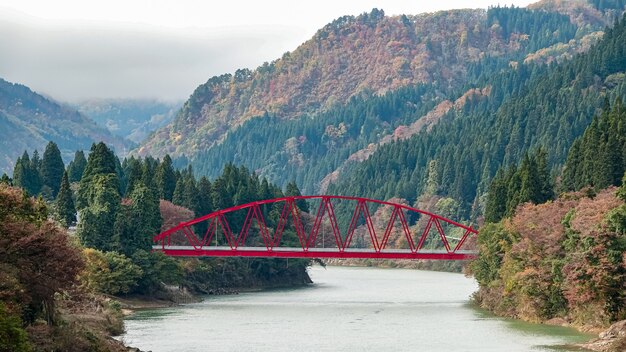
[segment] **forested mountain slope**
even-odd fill
[[[422,194],[427,180],[435,183],[438,194],[455,199],[460,205],[460,216],[470,217],[468,211],[471,207],[476,215],[482,213],[484,202],[483,195],[490,179],[501,165],[517,164],[527,151],[543,146],[547,151],[549,165],[558,166],[564,162],[568,151],[575,138],[580,136],[607,99],[611,101],[626,97],[626,82],[624,73],[626,69],[626,24],[624,20],[608,31],[601,41],[586,53],[558,66],[521,65],[483,81],[492,88],[490,97],[462,110],[453,110],[428,133],[422,133],[408,140],[389,144],[381,148],[366,161],[341,176],[338,183],[330,188],[331,193],[357,194],[383,199],[398,195],[413,202]]]
[[[65,160],[69,160],[77,149],[88,149],[94,141],[104,141],[112,145],[121,154],[131,145],[122,138],[114,136],[108,131],[74,110],[62,106],[56,102],[34,92],[25,86],[8,82],[0,78],[0,172],[12,173],[15,160],[26,150],[37,149],[42,152],[48,141],[56,142]]]
[[[565,43],[596,28],[580,28],[571,22],[567,15],[537,10],[495,8],[490,10],[457,10],[410,16],[385,17],[383,11],[377,10],[356,17],[346,16],[338,19],[321,29],[314,37],[280,59],[251,71],[246,69],[212,78],[196,89],[173,122],[153,135],[137,152],[142,155],[149,154],[159,156],[169,152],[175,158],[184,153],[191,157],[207,149],[248,119],[268,114],[280,120],[310,117],[316,119],[318,114],[348,103],[350,98],[364,94],[380,95],[413,84],[431,84],[434,88],[428,92],[436,97],[443,91],[464,86],[471,67],[484,61],[498,61],[507,62],[560,42]]]
[[[228,134],[222,143],[200,152],[192,158],[195,169],[198,173],[214,176],[225,162],[242,164],[283,185],[294,179],[306,193],[316,192],[337,176],[345,162],[360,161],[379,145],[395,139],[405,139],[418,131],[423,116],[430,130],[449,109],[466,109],[467,104],[475,104],[491,94],[488,81],[503,70],[509,73],[512,60],[523,60],[538,48],[561,40],[553,33],[561,33],[563,40],[574,37],[578,30],[565,15],[557,15],[517,8],[493,8],[485,13],[485,21],[504,35],[525,32],[524,47],[507,55],[485,57],[475,63],[466,63],[463,85],[459,82],[453,85],[436,82],[413,85],[387,92],[383,95],[364,92],[352,97],[346,104],[337,104],[323,112],[285,121],[280,115],[268,114],[262,118],[252,119]],[[496,96],[493,104],[502,102],[503,96]]]

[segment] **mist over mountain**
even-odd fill
[[[129,140],[135,143],[140,143],[151,133],[171,121],[182,105],[182,102],[168,102],[152,99],[90,99],[71,105],[81,113],[95,121],[99,125],[107,128],[112,134]]]
[[[88,150],[93,142],[104,141],[114,147],[117,153],[124,155],[131,148],[131,143],[123,138],[115,136],[108,131],[77,111],[36,93],[24,85],[13,83],[0,79],[0,172],[12,173],[15,160],[26,150],[30,151],[37,149],[42,152],[48,141],[54,141],[58,146],[66,163],[73,157],[76,150]]]

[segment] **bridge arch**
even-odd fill
[[[323,195],[291,196],[252,202],[217,211],[177,225],[155,236],[153,250],[162,252],[169,256],[248,257],[315,258],[364,258],[397,259],[465,260],[475,257],[476,251],[464,248],[470,238],[475,237],[477,232],[474,228],[451,220],[436,214],[401,204],[359,197]],[[333,203],[339,202],[355,204],[347,231],[340,231]],[[377,232],[370,211],[370,206],[385,207],[391,211],[388,220],[383,222],[383,226]],[[305,225],[311,228],[307,231],[297,203],[303,201],[319,202],[315,217],[310,213]],[[362,218],[361,227],[366,229],[370,241],[365,248],[357,248],[352,240]],[[324,229],[323,221],[331,230],[334,239],[333,246],[318,248],[320,230]],[[282,239],[290,219],[292,223],[290,228],[297,238],[299,245],[284,247]],[[394,228],[404,236],[404,248],[390,248],[389,241]],[[268,207],[282,209],[273,229],[268,227],[266,219]],[[243,222],[239,224],[240,230],[235,233],[228,218],[236,213],[245,214]],[[434,232],[443,247],[438,249],[425,248],[426,241]],[[419,232],[410,228],[407,216],[417,216],[424,226]],[[254,235],[261,239],[251,244],[249,238]],[[451,230],[463,235],[459,237],[450,236]],[[201,236],[196,235],[194,228],[202,228]],[[222,243],[218,244],[218,237],[222,237]],[[178,238],[172,245],[172,237]],[[252,227],[256,219],[257,228]]]

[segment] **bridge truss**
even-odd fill
[[[320,195],[316,196],[296,196],[257,201],[220,210],[177,225],[155,236],[153,250],[160,251],[169,256],[194,257],[263,257],[294,258],[344,258],[466,260],[475,257],[476,252],[466,248],[470,238],[475,237],[477,231],[470,226],[464,225],[435,214],[401,204],[356,197]],[[338,201],[341,209],[349,211],[354,206],[347,230],[342,232],[335,213]],[[297,205],[304,201],[317,205],[316,215],[303,213]],[[370,207],[379,209],[375,218],[370,215]],[[389,246],[392,236],[397,246]],[[409,218],[415,225],[411,229]],[[267,225],[270,219],[273,227]]]

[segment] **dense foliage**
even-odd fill
[[[151,254],[153,236],[160,232],[181,222],[221,209],[257,200],[283,196],[282,190],[244,169],[228,164],[221,175],[212,183],[205,177],[196,180],[191,167],[181,171],[174,169],[171,158],[167,156],[161,161],[153,158],[137,159],[133,157],[120,161],[105,143],[92,144],[88,160],[84,160],[84,153],[78,151],[67,172],[63,172],[57,197],[50,200],[54,206],[54,217],[64,228],[73,225],[76,221],[78,210],[80,220],[77,225],[76,234],[86,248],[83,252],[88,268],[81,274],[82,285],[89,290],[116,295],[139,293],[153,295],[164,289],[163,284],[182,285],[204,292],[225,287],[301,284],[309,281],[306,271],[307,260],[249,260],[244,263],[237,259],[195,260],[179,261],[156,253]],[[26,187],[33,183],[42,184],[38,165],[43,164],[35,151],[32,158],[25,152],[18,162],[15,176],[17,186]],[[280,210],[268,206],[263,208],[269,227],[276,226]],[[237,215],[229,215],[233,231],[240,232],[242,219]],[[300,191],[294,182],[286,187],[287,194],[298,195]],[[196,233],[206,233],[206,223],[195,225]],[[284,240],[293,241],[296,237],[288,227]],[[70,171],[78,181],[72,188],[69,182]],[[306,202],[299,202],[302,211],[308,209]],[[28,184],[29,175],[36,180]],[[181,218],[179,214],[187,214],[191,210],[189,216]],[[170,201],[181,207],[175,209]],[[249,243],[260,240],[259,235]],[[6,177],[6,184],[13,182]],[[31,188],[42,190],[42,186]]]
[[[621,101],[617,99],[612,108],[606,100],[604,110],[596,116],[581,137],[576,140],[570,149],[561,175],[559,188],[578,193],[563,193],[556,201],[544,203],[551,197],[543,197],[542,191],[546,186],[541,177],[529,177],[533,159],[540,160],[542,155],[525,157],[519,169],[499,170],[489,189],[485,219],[489,223],[481,229],[478,238],[479,257],[470,265],[480,287],[475,298],[481,305],[500,314],[518,317],[533,321],[543,321],[555,318],[562,318],[580,325],[604,326],[626,317],[626,203],[626,176],[623,158],[625,116]],[[526,186],[536,190],[536,197],[524,197]]]
[[[511,216],[519,204],[530,202],[534,204],[542,204],[554,197],[553,185],[547,165],[546,152],[542,149],[531,155],[525,155],[519,168],[512,167],[507,170],[499,169],[488,190],[488,193],[484,217],[486,222],[497,222],[506,216]]]
[[[491,78],[482,77],[492,87],[489,99],[466,105],[463,110],[451,110],[447,117],[428,132],[423,132],[408,140],[389,144],[382,147],[366,161],[351,168],[330,191],[343,194],[356,194],[382,199],[398,196],[413,202],[424,190],[428,162],[437,160],[437,180],[441,194],[456,199],[461,205],[458,217],[475,217],[483,212],[486,191],[490,181],[500,167],[519,163],[530,149],[546,146],[548,165],[554,167],[565,161],[570,146],[576,137],[581,135],[606,97],[613,99],[626,96],[626,82],[621,74],[626,68],[623,54],[626,50],[626,21],[622,20],[613,29],[608,29],[603,40],[587,52],[568,62],[555,66],[542,66],[519,64],[516,69],[506,70]]]
[[[72,287],[76,282],[77,275],[84,265],[79,251],[72,245],[66,233],[47,219],[48,215],[46,207],[41,200],[37,201],[28,197],[19,189],[0,184],[0,308],[0,322],[0,350],[8,351],[15,346],[19,350],[27,350],[22,325],[31,325],[38,319],[43,319],[51,325],[56,322],[55,295]]]
[[[626,169],[626,110],[623,105],[619,98],[612,107],[606,102],[602,113],[597,115],[581,137],[575,140],[569,152],[564,168],[561,187],[565,191],[578,190],[586,186],[591,186],[597,189],[603,189],[612,185],[616,186],[620,184],[621,179]]]
[[[526,204],[518,208],[514,216],[499,223],[486,225],[481,229],[478,241],[480,256],[471,265],[472,271],[481,287],[475,298],[483,306],[500,314],[517,317],[532,321],[543,321],[557,317],[566,319],[580,325],[604,326],[614,321],[626,318],[626,298],[624,288],[626,278],[626,205],[615,197],[615,188],[610,188],[599,193],[591,200],[585,192],[564,194],[554,202],[538,205]]]

